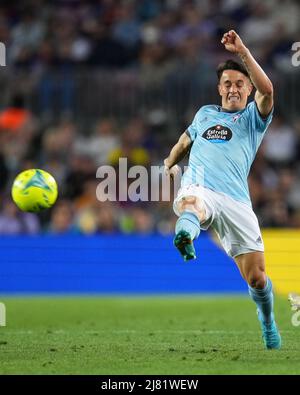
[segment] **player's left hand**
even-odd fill
[[[243,42],[239,36],[234,30],[230,30],[230,31],[224,34],[221,43],[224,44],[225,48],[230,52],[237,54],[241,54],[247,50],[247,49]]]

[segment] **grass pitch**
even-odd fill
[[[265,350],[262,343],[260,330],[255,311],[255,305],[246,297],[177,297],[101,298],[0,298],[1,302],[5,302],[7,313],[7,327],[0,327],[0,374],[7,374],[147,374],[300,374],[300,327],[293,327],[291,323],[292,312],[287,300],[276,298],[276,313],[284,344],[280,351]]]

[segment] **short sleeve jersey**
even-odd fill
[[[188,168],[185,172],[182,179],[182,185],[197,184],[228,195],[237,200],[245,203],[251,206],[251,202],[249,192],[247,178],[253,161],[267,129],[272,120],[273,110],[266,119],[262,118],[258,110],[256,103],[252,100],[243,110],[236,112],[226,112],[220,106],[214,105],[208,105],[204,106],[197,112],[193,121],[187,130],[193,143],[191,148]]]

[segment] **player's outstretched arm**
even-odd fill
[[[192,141],[188,133],[184,132],[180,137],[178,141],[172,149],[168,157],[164,160],[164,164],[166,169],[167,174],[169,170],[183,159],[189,151],[192,144]]]
[[[239,36],[234,30],[230,30],[230,31],[224,34],[221,41],[224,45],[227,50],[238,55],[244,64],[250,76],[252,82],[257,91],[256,90],[255,98],[260,114],[264,117],[268,116],[271,111],[273,107],[273,87],[272,83],[268,77],[263,70],[256,61],[252,55],[249,49],[245,46],[243,42]]]

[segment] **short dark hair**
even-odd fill
[[[216,71],[217,72],[218,80],[220,81],[222,75],[225,70],[235,70],[240,72],[250,79],[249,73],[243,65],[233,60],[230,59],[226,61],[219,64]]]

